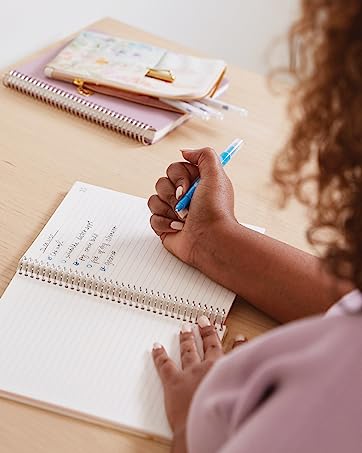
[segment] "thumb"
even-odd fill
[[[188,149],[182,149],[181,151],[185,159],[191,163],[198,166],[200,177],[203,178],[217,175],[222,168],[219,156],[216,153],[213,149],[209,147],[194,150]]]

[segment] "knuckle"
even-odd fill
[[[208,146],[203,148],[203,152],[207,153],[208,154],[213,154],[213,155],[215,154],[215,150],[211,147]]]
[[[201,161],[204,161],[213,166],[219,168],[220,161],[219,157],[213,148],[209,147],[205,147],[202,152],[201,159]]]
[[[205,147],[203,150],[203,154],[208,160],[219,161],[219,158],[217,154],[213,148],[209,147]]]
[[[186,350],[182,350],[180,355],[183,362],[188,361],[186,360],[191,360],[191,359],[193,356],[193,351],[190,349],[184,349]]]
[[[175,162],[171,164],[170,164],[166,171],[167,176],[169,176],[169,177],[180,172],[180,167],[181,167],[180,163],[175,163]]]
[[[170,193],[165,194],[167,205],[168,203],[171,207],[174,203],[175,204],[176,199],[174,194],[172,192]]]
[[[154,194],[150,197],[149,198],[147,203],[150,210],[152,210],[152,208],[154,205],[158,200],[158,196]]]
[[[157,181],[155,186],[157,193],[161,199],[171,206],[173,206],[174,205],[176,201],[175,194],[173,189],[173,185],[167,177],[162,177],[164,178],[161,178]]]
[[[155,232],[158,236],[160,234],[158,226],[159,227],[157,218],[158,217],[153,214],[150,218],[150,223],[151,227]]]
[[[188,354],[194,353],[194,348],[192,344],[190,342],[189,344],[185,344],[181,347],[180,351],[181,357]]]
[[[214,354],[219,353],[217,352],[222,351],[222,348],[221,343],[213,339],[212,341],[205,344],[205,353]]]
[[[182,186],[189,185],[189,182],[187,178],[183,177],[179,177],[175,182],[175,186],[177,187]]]
[[[161,215],[166,218],[170,219],[174,219],[175,218],[175,214],[169,203],[166,202],[167,206],[164,205],[162,211]]]
[[[180,351],[181,357],[184,355],[193,353],[194,351],[194,347],[192,342],[188,342],[181,345]]]
[[[208,346],[209,351],[210,350],[213,350],[217,348],[218,348],[218,344],[214,343],[210,343]]]
[[[160,190],[164,189],[166,181],[169,180],[165,177],[162,177],[158,179],[155,185],[155,188],[158,193],[159,193]]]
[[[160,369],[164,367],[169,361],[170,360],[167,355],[166,356],[162,350],[161,353],[155,359],[157,365]]]
[[[212,324],[211,326],[207,326],[202,329],[201,330],[201,337],[204,338],[210,337],[213,336],[217,336],[215,328]]]
[[[200,364],[195,364],[192,366],[190,368],[191,375],[198,380],[199,380],[200,376],[202,376],[205,374],[205,370],[206,368],[208,369],[205,365],[205,361],[204,361]]]
[[[165,217],[167,217],[171,219],[174,219],[175,217],[175,212],[169,207],[168,207],[166,212],[165,213]]]
[[[190,340],[192,341],[194,337],[193,333],[191,332],[182,332],[180,336],[180,342],[181,344],[190,342]]]

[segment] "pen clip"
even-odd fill
[[[148,68],[148,70],[146,74],[146,77],[154,78],[160,80],[171,83],[175,80],[175,76],[172,71],[168,69]]]

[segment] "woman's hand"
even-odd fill
[[[206,374],[217,360],[224,355],[221,343],[214,326],[211,325],[207,317],[201,316],[199,320],[199,328],[203,344],[204,356],[202,361],[196,348],[195,337],[189,324],[184,324],[180,336],[180,345],[181,363],[182,369],[177,368],[176,364],[169,358],[164,348],[159,344],[155,343],[153,350],[153,359],[162,383],[164,391],[166,413],[168,418],[169,423],[175,437],[174,442],[184,444],[185,440],[185,433],[186,421],[191,401],[194,394],[198,386]],[[240,336],[235,339],[233,348],[247,341],[245,337]]]
[[[167,170],[167,177],[160,178],[156,184],[157,195],[150,196],[148,205],[152,213],[151,220],[151,226],[160,237],[165,247],[172,253],[188,264],[198,267],[197,256],[197,247],[209,249],[215,239],[215,230],[221,230],[229,223],[236,222],[234,215],[234,197],[231,183],[221,165],[218,155],[210,147],[197,150],[182,150],[183,156],[188,162],[179,162],[171,164]],[[194,195],[186,218],[179,218],[174,210],[178,200],[185,194],[194,180],[200,176],[201,181]]]

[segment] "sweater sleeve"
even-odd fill
[[[362,316],[343,316],[329,319],[318,317],[292,323],[245,345],[227,355],[216,364],[199,388],[194,397],[189,414],[187,428],[187,440],[190,453],[232,453],[236,452],[255,453],[319,453],[362,452],[362,359]]]

